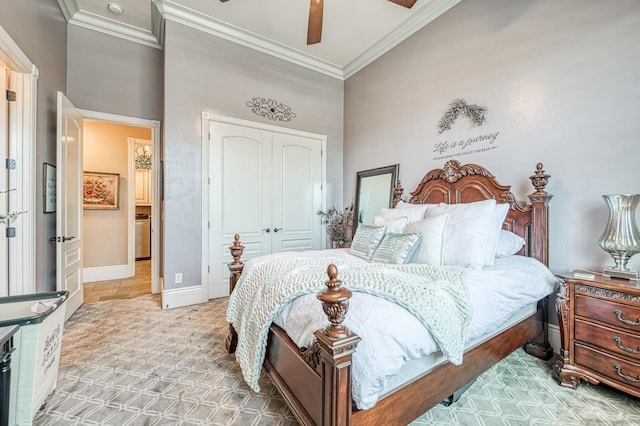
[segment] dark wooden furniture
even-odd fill
[[[447,362],[432,369],[403,387],[379,400],[375,406],[367,410],[352,409],[351,392],[351,368],[352,356],[360,338],[346,329],[334,330],[340,326],[341,318],[335,312],[345,313],[344,294],[330,289],[340,287],[335,276],[329,271],[328,293],[320,297],[331,324],[327,329],[315,331],[316,342],[309,348],[298,348],[282,329],[275,325],[271,325],[264,368],[299,422],[306,425],[376,425],[407,424],[451,395],[518,348],[524,346],[527,352],[541,358],[548,359],[552,356],[552,350],[547,340],[546,324],[548,298],[539,301],[537,312],[505,331],[464,353],[464,363],[459,367]],[[548,260],[548,204],[552,196],[544,191],[549,177],[540,163],[530,178],[536,190],[528,196],[530,203],[518,203],[510,190],[510,186],[501,185],[490,172],[481,166],[473,164],[463,165],[452,159],[442,168],[428,172],[407,200],[411,203],[463,203],[491,199],[511,205],[503,227],[523,237],[526,243],[520,254],[531,256],[546,264]],[[232,292],[242,270],[241,261],[242,246],[238,235],[230,248],[237,263],[232,264],[230,284]],[[235,351],[235,331],[231,326],[227,346],[230,353]],[[394,206],[398,202],[403,191],[399,181],[394,192]]]
[[[581,379],[593,384],[603,383],[628,393],[636,397],[640,397],[640,289],[638,282],[604,277],[600,274],[596,274],[593,280],[576,278],[570,273],[559,276],[565,281],[556,303],[559,320],[562,347],[561,356],[554,365],[554,375],[559,384],[566,387],[577,388]]]

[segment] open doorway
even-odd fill
[[[91,202],[84,199],[83,219],[84,253],[83,275],[85,302],[132,297],[152,293],[160,293],[159,272],[159,244],[155,224],[159,220],[153,217],[158,205],[154,182],[159,162],[154,154],[160,152],[158,146],[159,126],[157,122],[153,122],[82,111],[84,118],[83,167],[83,186],[92,187],[117,180],[117,198]],[[139,235],[139,218],[145,216],[146,235]],[[141,238],[146,238],[145,251],[140,253]]]

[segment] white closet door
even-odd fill
[[[298,250],[321,249],[321,225],[317,212],[322,208],[321,167],[321,140],[279,133],[273,133],[273,189],[272,252]]]
[[[271,163],[272,133],[253,128],[211,121],[210,126],[210,171],[211,177],[209,197],[210,232],[210,255],[209,298],[222,297],[229,295],[227,263],[231,261],[228,248],[233,241],[234,234],[239,233],[245,248],[243,260],[271,252],[271,212],[272,208],[271,179],[272,172]]]

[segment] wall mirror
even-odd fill
[[[399,164],[367,170],[357,172],[357,179],[355,203],[355,217],[356,227],[360,223],[371,225],[375,216],[379,213],[381,208],[391,207],[393,196],[393,190],[396,184],[399,170]]]

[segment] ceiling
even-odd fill
[[[411,10],[384,0],[324,0],[324,15],[322,40],[319,44],[307,45],[306,40],[309,0],[229,0],[225,2],[218,0],[57,0],[69,23],[159,48],[162,43],[162,19],[176,21],[340,79],[346,79],[455,5],[461,0],[418,0]],[[118,3],[123,11],[119,16],[108,11],[108,3]]]

